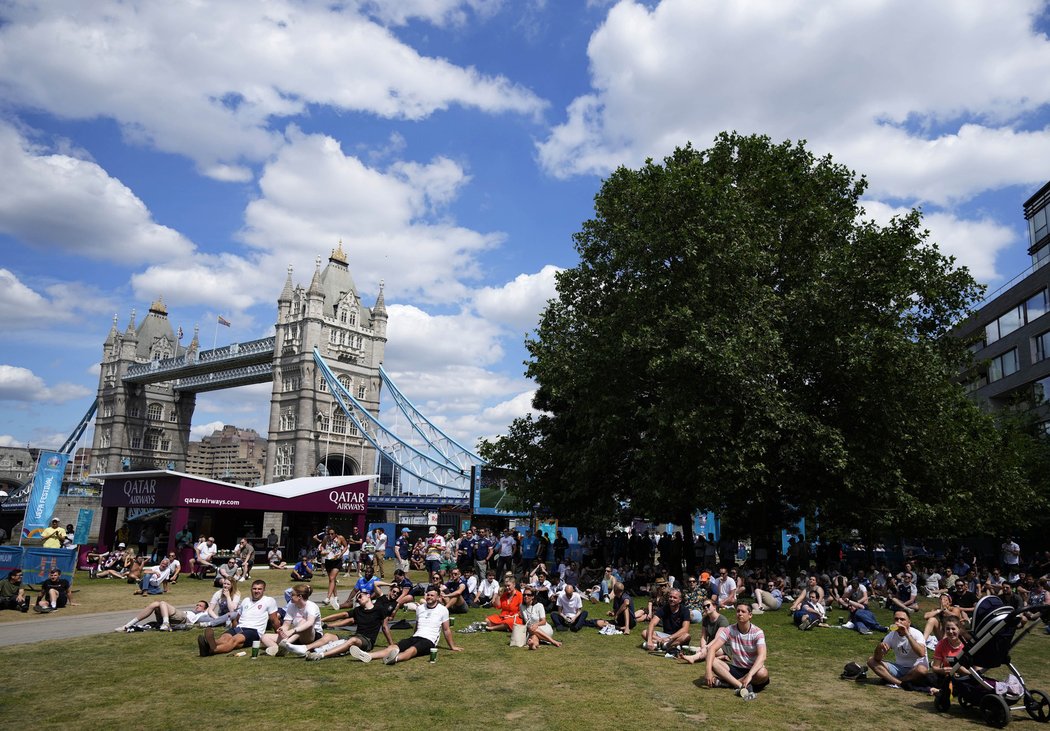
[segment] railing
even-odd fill
[[[172,381],[173,388],[177,391],[200,392],[230,387],[232,385],[243,385],[266,382],[272,380],[272,364],[267,363],[247,366],[189,376]]]
[[[265,338],[244,343],[234,343],[218,348],[197,352],[194,357],[184,354],[179,356],[132,365],[126,372],[125,379],[133,379],[205,364],[216,363],[226,360],[239,359],[273,353],[276,339],[273,335]]]

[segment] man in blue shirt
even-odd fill
[[[397,563],[397,568],[406,573],[411,568],[409,564],[412,548],[409,538],[409,528],[403,528],[398,539],[395,543],[394,550],[395,559]]]
[[[522,567],[523,571],[526,575],[531,571],[537,557],[539,546],[539,540],[533,533],[532,529],[527,529],[521,544]]]
[[[344,607],[352,609],[356,606],[355,601],[357,594],[362,593],[366,593],[375,598],[379,595],[377,584],[381,582],[374,576],[374,568],[369,564],[364,564],[364,575],[358,579],[346,601],[334,608],[339,609]]]
[[[490,538],[486,529],[480,529],[480,535],[475,550],[475,560],[477,568],[477,573],[479,577],[486,575],[489,569],[494,544]]]

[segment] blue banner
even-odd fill
[[[63,453],[41,451],[27,507],[22,534],[24,538],[30,537],[35,531],[38,535],[43,528],[48,526],[60,493],[65,468],[70,455]]]
[[[81,508],[77,518],[73,540],[76,545],[83,545],[87,543],[94,514],[94,510],[85,508]]]
[[[17,568],[22,568],[23,548],[16,546],[0,546],[0,578],[6,578],[10,571]]]
[[[25,548],[22,563],[24,573],[23,582],[36,585],[44,581],[52,568],[57,568],[61,573],[72,585],[76,564],[77,551],[65,549]]]

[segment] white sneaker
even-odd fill
[[[333,609],[338,610],[340,609],[340,602],[337,595],[336,596],[332,596],[330,604]]]
[[[372,660],[372,656],[357,645],[353,645],[348,651],[350,655],[362,662],[367,663]]]
[[[170,625],[167,623],[162,623],[159,628],[159,631],[170,632],[172,631]]]
[[[394,665],[396,662],[400,652],[399,648],[395,645],[387,654],[384,658],[384,663],[388,665]]]
[[[272,645],[266,647],[264,651],[267,656],[273,657],[277,656],[281,649],[278,645]]]
[[[307,647],[304,645],[288,643],[287,640],[282,640],[280,644],[286,652],[298,656],[305,656],[307,653]]]
[[[846,623],[842,625],[845,629],[854,629],[855,627],[854,623],[851,621],[847,621]]]
[[[319,661],[325,658],[324,657],[323,653],[315,651],[311,651],[306,653],[305,658],[308,661]]]
[[[119,632],[126,633],[129,631],[129,625],[123,625],[114,629],[115,632]]]

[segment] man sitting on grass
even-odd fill
[[[290,589],[289,600],[282,623],[277,629],[276,634],[266,633],[261,639],[266,652],[270,656],[276,655],[289,644],[310,644],[321,635],[321,621],[320,610],[317,604],[309,600],[313,588],[307,584],[297,584]]]
[[[442,633],[451,651],[458,652],[463,649],[455,645],[449,622],[449,614],[447,609],[440,601],[439,590],[429,589],[425,596],[423,604],[416,607],[416,631],[411,637],[405,638],[389,649],[366,651],[355,645],[349,648],[350,654],[363,662],[369,662],[373,659],[382,658],[385,664],[390,665],[409,660],[417,656],[428,656],[433,648],[437,647]]]
[[[899,608],[894,611],[894,627],[876,647],[873,656],[867,660],[868,667],[891,688],[903,687],[908,690],[912,684],[926,685],[928,669],[927,649],[921,632],[911,626],[910,613],[903,609]],[[884,658],[892,650],[895,655],[895,662],[890,662]]]
[[[264,596],[266,583],[260,579],[252,583],[250,596],[243,599],[238,609],[238,615],[233,621],[233,626],[216,639],[212,629],[208,627],[198,639],[200,657],[228,653],[260,640],[268,625],[276,631],[281,624],[276,602],[273,598]]]
[[[719,630],[714,641],[707,646],[707,662],[705,672],[705,682],[708,687],[730,687],[746,701],[754,700],[756,691],[761,691],[769,682],[769,674],[765,666],[767,650],[763,631],[751,623],[752,611],[750,602],[743,600],[737,602],[735,608],[737,623]],[[724,650],[724,659],[719,653]]]
[[[361,652],[369,652],[373,649],[380,631],[384,634],[388,647],[394,644],[388,628],[389,607],[380,605],[374,602],[370,594],[362,592],[355,596],[356,605],[351,613],[353,626],[357,629],[355,635],[347,639],[342,638],[332,633],[325,633],[317,640],[308,644],[286,644],[285,648],[291,654],[303,656],[309,661],[318,661],[326,658],[344,655],[356,646]]]
[[[41,613],[47,613],[72,604],[68,598],[70,585],[68,580],[62,578],[60,570],[51,568],[48,578],[42,583],[37,602],[34,606],[34,611]]]
[[[661,607],[655,609],[648,626],[643,632],[644,646],[647,650],[661,649],[667,651],[688,643],[691,621],[689,612],[682,603],[682,592],[678,589],[673,589],[669,592],[667,603]],[[661,631],[656,630],[657,622],[662,627]]]

